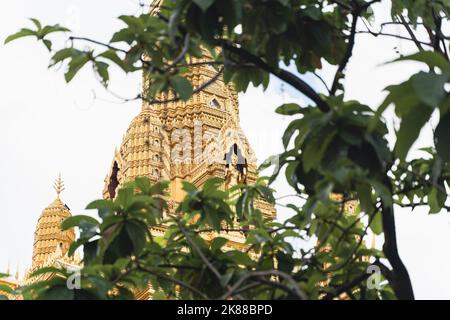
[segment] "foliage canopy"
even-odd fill
[[[450,169],[450,121],[448,85],[450,78],[449,45],[443,27],[448,23],[450,0],[385,1],[391,4],[391,16],[380,31],[373,30],[373,8],[380,0],[165,0],[160,11],[138,16],[121,15],[124,26],[107,42],[69,35],[70,46],[54,50],[50,37],[56,32],[70,32],[59,25],[43,27],[38,20],[33,19],[34,29],[24,29],[7,38],[5,42],[31,36],[41,40],[52,55],[50,66],[66,65],[65,79],[68,83],[84,66],[91,65],[105,87],[109,81],[109,66],[115,65],[125,72],[144,72],[151,84],[147,94],[135,97],[153,103],[165,103],[157,98],[160,92],[175,91],[177,99],[186,100],[210,84],[194,88],[185,75],[194,58],[202,58],[205,49],[211,58],[199,62],[211,66],[240,92],[245,92],[250,84],[266,88],[271,80],[276,77],[307,97],[310,105],[285,104],[277,108],[277,113],[293,117],[283,136],[284,152],[275,156],[279,162],[269,183],[282,173],[304,205],[287,205],[294,215],[282,223],[268,220],[252,205],[259,197],[274,204],[278,201],[263,181],[225,191],[220,188],[220,181],[211,180],[201,190],[188,183],[183,184],[187,194],[174,215],[166,215],[166,182],[151,185],[148,179],[140,178],[121,189],[116,200],[97,200],[87,207],[98,210],[98,219],[76,215],[63,223],[63,228],[79,227],[80,237],[70,250],[83,246],[82,290],[69,291],[64,284],[66,275],[22,289],[22,293],[32,298],[101,299],[132,299],[134,292],[151,284],[156,298],[209,299],[213,298],[282,299],[330,299],[344,296],[354,299],[413,299],[414,295],[408,273],[398,253],[394,216],[395,208],[426,206],[432,214],[448,209],[446,203]],[[404,82],[386,87],[387,97],[381,105],[367,105],[345,99],[345,71],[360,33],[382,37],[395,36],[416,46],[417,52],[399,59],[395,63],[406,60],[416,61],[427,67]],[[426,156],[419,158],[408,157],[409,151],[433,113],[439,113],[441,119],[434,131],[433,145],[423,151]],[[321,69],[325,61],[336,68],[335,76],[328,85],[325,80],[326,94],[319,94],[300,75]],[[208,244],[200,235],[205,232],[223,232],[231,229],[246,233],[246,250],[225,250],[226,239],[218,237]],[[388,129],[382,113],[392,105],[401,126],[394,132],[395,146],[391,148],[387,141]],[[368,289],[368,265],[379,266],[384,287]],[[367,248],[363,239],[369,230],[384,237],[383,251]],[[163,238],[153,237],[149,229],[162,223],[169,227]],[[397,35],[384,31],[390,24],[403,27],[409,36]],[[311,249],[303,250],[291,240],[316,241]],[[345,208],[352,203],[358,204],[355,213],[350,215]],[[295,73],[285,69],[285,65],[295,66]],[[267,161],[264,169],[276,161]]]

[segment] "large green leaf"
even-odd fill
[[[333,140],[337,133],[334,128],[323,127],[323,128],[316,130],[316,131],[312,138],[305,147],[303,153],[303,166],[306,173],[307,173],[313,168],[319,166],[322,161],[323,156],[329,145]]]
[[[292,115],[300,113],[302,113],[303,109],[297,104],[293,103],[288,103],[290,104],[284,104],[278,107],[275,111],[277,113],[283,115]]]
[[[180,76],[175,76],[170,78],[170,83],[171,85],[178,94],[181,100],[188,100],[191,96],[193,92],[192,86],[190,82],[185,78]]]
[[[379,235],[383,232],[382,217],[382,213],[380,212],[376,212],[374,217],[373,218],[371,223],[370,224],[370,229],[375,233],[373,234]]]
[[[442,184],[439,184],[439,188],[435,186],[433,187],[428,195],[428,203],[430,207],[429,213],[439,213],[445,204],[447,197],[447,196],[446,192],[442,192],[445,190],[445,186],[442,182]]]
[[[62,61],[71,57],[73,57],[77,56],[81,54],[81,52],[73,48],[66,48],[56,52],[51,59],[49,66],[49,67],[53,66]]]
[[[444,86],[448,79],[448,72],[441,75],[433,73],[420,72],[411,78],[412,83],[415,93],[421,102],[432,108],[437,108],[440,104],[445,95]]]
[[[431,67],[438,67],[444,71],[448,69],[450,69],[450,62],[445,59],[440,53],[429,51],[421,51],[419,52],[411,55],[405,56],[395,60],[393,61],[405,61],[410,60],[414,61],[423,62],[430,66]]]
[[[358,183],[356,187],[358,198],[362,211],[368,214],[370,214],[373,209],[374,205],[372,201],[372,189],[370,185],[363,183]]]
[[[66,82],[70,82],[86,63],[90,61],[91,59],[90,55],[87,53],[83,53],[72,58],[72,59],[69,64],[68,70],[65,74],[65,78]]]
[[[71,290],[66,287],[68,286],[62,285],[54,285],[56,286],[52,286],[44,291],[38,296],[38,300],[73,300],[75,292],[75,290]]]
[[[221,237],[215,237],[211,243],[211,250],[212,252],[216,252],[220,250],[228,241],[228,239]]]
[[[94,226],[98,225],[100,223],[94,218],[89,216],[83,215],[75,215],[64,220],[61,225],[62,230],[66,230],[80,225],[80,223],[84,222]]]
[[[144,224],[134,221],[130,221],[125,224],[125,228],[133,244],[134,250],[137,256],[142,250],[145,246],[146,242],[147,230],[146,226]]]
[[[18,32],[9,36],[5,39],[4,44],[6,44],[14,40],[24,37],[30,36],[34,36],[37,34],[36,31],[30,30],[32,29],[23,28]]]
[[[412,110],[409,113],[402,117],[400,128],[397,134],[397,139],[395,147],[395,152],[397,156],[400,160],[405,160],[406,157],[412,145],[417,139],[420,133],[422,128],[428,120],[429,120],[433,110],[427,106],[420,104]]]
[[[66,275],[65,271],[55,267],[42,267],[44,268],[39,268],[39,269],[33,272],[29,275],[30,278],[39,276],[40,275],[44,274],[53,273],[61,275]]]
[[[107,63],[100,61],[95,61],[95,69],[98,75],[100,76],[102,84],[105,86],[107,86],[109,82],[109,74],[108,69],[109,65]]]

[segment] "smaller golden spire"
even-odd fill
[[[19,279],[19,271],[20,267],[19,269],[19,263],[17,263],[16,273],[15,276],[15,280],[18,281]]]
[[[59,199],[61,192],[65,190],[65,188],[64,183],[61,177],[61,173],[59,173],[58,177],[55,182],[53,186],[57,194],[57,198]]]

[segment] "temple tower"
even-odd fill
[[[75,233],[74,229],[63,231],[61,229],[61,223],[67,218],[71,216],[69,209],[60,199],[60,194],[64,189],[64,185],[60,175],[53,186],[57,194],[56,198],[48,207],[44,209],[38,220],[35,231],[33,247],[32,263],[30,272],[34,271],[39,268],[52,265],[56,259],[64,257],[68,251],[71,244],[75,239]]]
[[[105,198],[114,198],[119,186],[139,176],[149,177],[153,181],[165,180],[170,181],[170,192],[169,207],[175,208],[177,203],[183,199],[182,181],[188,181],[200,188],[208,178],[218,177],[225,181],[225,189],[237,183],[253,183],[258,179],[256,157],[239,123],[239,109],[237,92],[231,84],[225,84],[217,66],[206,63],[212,59],[207,51],[203,49],[204,56],[200,59],[192,57],[187,57],[187,63],[194,63],[184,76],[192,83],[195,92],[188,101],[175,100],[175,93],[171,91],[159,94],[156,103],[143,102],[141,111],[132,121],[124,137],[120,148],[115,151],[110,170],[105,179],[103,194]],[[256,205],[266,216],[275,217],[275,209],[267,203],[259,200]],[[150,85],[148,78],[144,73],[144,79],[142,96],[146,98]],[[154,1],[151,6],[151,14],[157,14],[162,1]]]

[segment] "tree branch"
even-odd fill
[[[343,76],[343,72],[345,69],[352,55],[353,50],[355,42],[356,29],[357,21],[359,16],[357,12],[355,10],[352,14],[352,23],[350,31],[349,43],[348,44],[347,49],[341,62],[336,72],[330,92],[331,95],[335,95],[336,92],[338,88],[339,81],[342,77]]]
[[[382,214],[382,222],[385,240],[383,246],[383,251],[385,255],[392,267],[392,286],[398,298],[404,300],[414,300],[414,295],[410,278],[408,272],[399,255],[396,236],[396,230],[393,206],[382,202],[381,212]],[[392,193],[392,187],[386,175],[385,185],[386,185]]]
[[[223,296],[218,299],[224,300],[234,295],[242,284],[248,279],[254,277],[277,276],[281,277],[287,280],[291,284],[293,288],[288,291],[290,291],[301,300],[308,300],[308,296],[300,289],[298,285],[292,277],[288,274],[278,270],[269,270],[265,271],[252,271],[245,274],[230,288],[228,292],[226,292]]]
[[[218,41],[218,45],[222,46],[226,50],[232,53],[237,55],[247,61],[252,63],[256,66],[267,72],[272,74],[281,80],[282,80],[289,84],[313,101],[322,112],[328,112],[330,109],[329,105],[326,103],[314,89],[301,79],[290,72],[286,70],[282,69],[278,67],[274,67],[269,65],[260,58],[241,48],[234,45],[226,40],[222,39]]]
[[[422,51],[424,50],[411,28],[409,24],[401,14],[398,16],[400,20],[402,25],[404,26],[411,38],[411,39],[415,44],[420,51]]]

